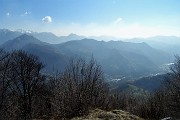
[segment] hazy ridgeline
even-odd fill
[[[132,79],[152,75],[158,74],[162,74],[167,72],[168,65],[172,64],[175,54],[180,54],[180,46],[179,42],[180,38],[178,37],[171,37],[165,36],[143,39],[129,39],[122,41],[100,41],[89,38],[90,39],[84,39],[77,35],[63,36],[64,41],[61,40],[61,37],[56,36],[51,33],[38,33],[34,32],[30,33],[23,33],[16,31],[12,31],[5,29],[0,29],[0,47],[7,51],[18,50],[24,50],[39,57],[40,59],[46,66],[44,71],[48,73],[53,72],[53,69],[57,69],[59,71],[63,71],[67,62],[72,58],[83,58],[89,60],[91,55],[93,55],[97,62],[101,65],[103,70],[106,77],[114,79],[121,79],[125,77],[127,79]],[[52,44],[52,40],[58,42],[58,44]]]
[[[99,66],[93,57],[88,62],[83,59],[71,59],[65,68],[65,71],[61,73],[56,73],[48,75],[43,73],[42,70],[44,66],[41,62],[38,57],[23,51],[6,52],[2,50],[0,52],[0,76],[0,119],[5,120],[27,119],[40,118],[71,118],[77,116],[81,116],[87,114],[89,110],[97,108],[108,110],[116,109],[120,109],[128,111],[143,118],[158,119],[169,116],[179,117],[180,105],[179,107],[180,97],[180,59],[177,55],[175,63],[171,68],[171,71],[160,89],[155,91],[150,94],[149,93],[141,95],[137,95],[132,92],[121,89],[114,88],[108,84],[104,77],[104,75],[100,65]]]

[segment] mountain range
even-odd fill
[[[152,37],[144,39],[142,38],[138,38],[128,39],[127,41],[131,42],[135,42],[137,43],[142,42],[146,42],[146,43],[154,48],[158,49],[170,54],[170,55],[174,57],[174,55],[179,54],[180,54],[180,37],[172,36],[155,36],[157,37]]]
[[[59,37],[51,33],[46,32],[40,33],[29,31],[13,31],[6,29],[0,29],[0,47],[8,51],[21,49],[33,54],[37,55],[46,66],[45,68],[45,72],[51,72],[55,70],[63,71],[70,58],[83,58],[89,60],[92,55],[101,66],[106,76],[116,78],[124,78],[122,77],[130,78],[134,77],[147,76],[151,74],[163,73],[162,65],[172,62],[172,55],[168,52],[162,49],[149,44],[141,40],[139,41],[131,39],[130,42],[124,41],[101,41],[83,37],[85,36],[79,36],[75,34],[71,34],[68,36],[63,36]],[[179,40],[178,37],[175,41]]]
[[[41,40],[41,41],[53,44],[57,44],[73,40],[80,40],[86,37],[84,36],[80,36],[72,33],[67,36],[57,36],[54,34],[50,32],[35,32],[28,30],[21,30],[21,29],[14,31],[7,29],[0,29],[0,44],[2,44],[9,40],[15,39],[17,37],[21,35],[26,34],[32,36],[37,39]]]

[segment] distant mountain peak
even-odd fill
[[[37,43],[35,44],[40,43],[44,43],[42,42],[38,39],[34,37],[31,35],[25,34],[23,34],[19,36],[12,40],[17,41],[21,41],[29,43]]]
[[[15,31],[18,31],[16,32],[25,33],[33,33],[33,31],[29,30],[19,29]]]
[[[12,32],[14,30],[4,29],[0,29],[1,32],[6,32],[4,33],[8,32]]]
[[[23,48],[25,46],[31,44],[43,45],[48,44],[43,42],[42,42],[34,37],[30,35],[26,34],[23,34],[13,39],[9,40],[0,46],[3,48],[8,51],[14,50],[18,50]]]
[[[80,39],[87,38],[84,36],[78,35],[74,33],[70,33],[67,37],[73,38],[77,38]]]
[[[67,36],[78,36],[78,35],[74,33],[71,33]]]

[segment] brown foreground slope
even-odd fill
[[[121,110],[117,110],[107,111],[99,109],[94,109],[96,110],[91,110],[88,115],[87,115],[80,117],[76,117],[71,119],[67,118],[49,118],[44,116],[44,117],[37,119],[32,119],[35,120],[145,120],[137,116],[133,115],[128,112],[123,111]]]
[[[127,112],[120,110],[104,111],[105,110],[96,109],[91,111],[90,112],[87,116],[74,118],[71,120],[143,120],[143,119],[137,116],[131,114]]]

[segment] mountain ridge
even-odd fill
[[[169,55],[162,51],[157,49],[155,49],[144,42],[140,43],[136,43],[120,41],[99,41],[92,39],[85,38],[81,40],[74,40],[57,44],[50,44],[40,40],[36,38],[30,34],[23,34],[11,40],[6,41],[5,43],[1,45],[1,48],[5,48],[5,50],[22,49],[34,54],[40,56],[41,60],[46,62],[49,70],[53,65],[58,69],[62,70],[67,62],[71,58],[83,58],[88,60],[93,56],[102,67],[105,74],[119,78],[126,76],[131,77],[136,77],[144,75],[155,74],[159,72],[163,72],[160,67],[162,64],[169,63],[168,57]],[[53,62],[49,61],[52,59],[47,59],[46,56],[52,56]]]

